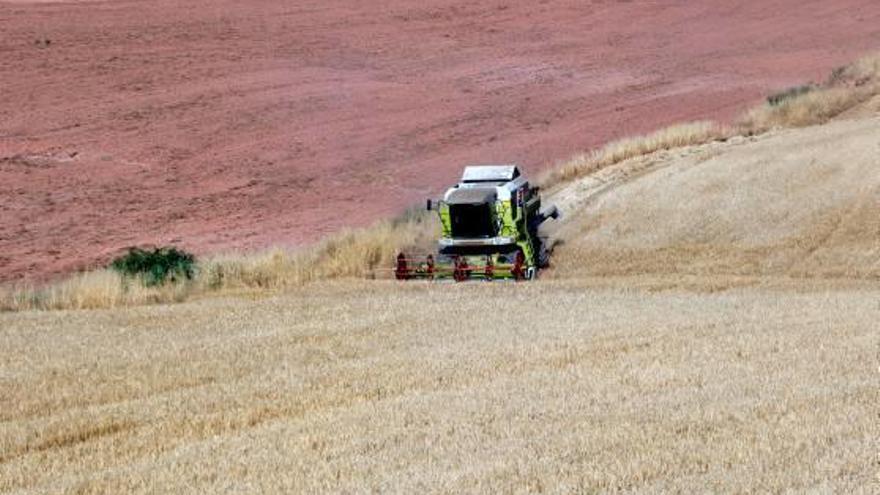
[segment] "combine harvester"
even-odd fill
[[[538,236],[539,226],[549,218],[557,218],[560,214],[554,206],[542,211],[538,187],[531,187],[515,165],[466,167],[459,184],[447,190],[443,200],[434,205],[429,199],[427,205],[428,210],[436,209],[441,223],[441,232],[437,255],[411,257],[402,252],[397,257],[395,275],[398,280],[426,279],[483,280],[527,280],[536,278],[538,269],[547,266],[549,255],[545,240]]]

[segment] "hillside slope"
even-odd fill
[[[613,139],[696,118],[727,119],[773,90],[824,78],[834,67],[880,45],[880,5],[874,0],[789,0],[624,2],[568,0],[483,2],[436,0],[430,2],[325,0],[276,1],[196,0],[50,2],[0,1],[0,280],[40,280],[99,265],[128,246],[149,243],[177,245],[200,254],[311,242],[345,226],[362,226],[421,202],[456,179],[464,163],[517,161],[532,173],[554,160]]]
[[[558,233],[564,242],[556,251],[553,264],[566,276],[651,276],[776,277],[878,280],[880,274],[880,121],[876,114],[868,119],[840,121],[814,128],[774,132],[766,135],[659,153],[628,162],[578,181],[557,192],[554,199],[569,210],[568,220]]]

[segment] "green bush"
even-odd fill
[[[811,92],[816,89],[816,86],[812,84],[803,85],[792,87],[771,95],[767,97],[767,101],[770,106],[778,106],[786,101]]]
[[[167,281],[188,280],[193,278],[195,267],[195,257],[191,254],[173,247],[165,247],[148,250],[134,247],[129,249],[128,253],[112,261],[111,268],[125,275],[142,277],[146,286],[160,285]]]

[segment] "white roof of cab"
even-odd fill
[[[519,176],[519,172],[516,165],[484,165],[482,166],[469,166],[465,167],[461,180],[463,183],[474,182],[504,182],[512,180]]]

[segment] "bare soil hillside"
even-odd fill
[[[347,225],[361,225],[401,210],[453,180],[465,162],[518,161],[533,171],[557,159],[608,140],[695,118],[726,118],[769,91],[824,77],[832,68],[876,47],[880,41],[880,7],[875,0],[795,0],[618,2],[569,0],[494,2],[443,0],[433,2],[312,0],[294,2],[211,0],[0,2],[0,281],[42,278],[102,263],[127,245],[171,242],[201,253],[307,242]]]

